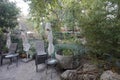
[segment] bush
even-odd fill
[[[75,55],[80,55],[84,54],[85,50],[83,46],[82,45],[72,44],[56,44],[55,46],[55,50],[56,52],[60,50],[64,50],[63,49],[65,50],[70,49],[73,53]]]
[[[23,46],[22,39],[17,37],[18,36],[12,35],[11,36],[11,42],[14,43],[18,43],[17,48],[17,52],[22,53],[23,51]]]
[[[92,0],[88,1],[87,0],[85,4],[84,1],[81,1],[81,4],[83,4],[81,7],[81,9],[85,9],[85,13],[80,14],[81,17],[80,18],[81,23],[82,27],[82,29],[86,38],[87,42],[87,45],[86,45],[89,50],[90,54],[91,52],[92,57],[102,57],[100,58],[104,57],[104,55],[108,54],[113,56],[116,57],[120,57],[120,18],[119,20],[120,12],[119,8],[120,6],[120,1],[118,0],[112,1],[114,0],[105,0],[101,2],[96,0],[92,1]],[[114,10],[110,11],[110,8],[114,8]],[[117,8],[115,8],[115,5],[117,5]],[[112,4],[109,4],[110,3]],[[107,8],[109,9],[106,9]],[[112,16],[109,16],[110,15]],[[112,17],[113,16],[115,17]]]
[[[0,28],[0,52],[4,51],[6,48],[6,38],[2,31],[1,30]]]

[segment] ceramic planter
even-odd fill
[[[55,55],[55,56],[59,63],[61,67],[61,68],[66,69],[71,69],[72,68],[73,56],[72,55],[68,56],[61,55],[56,52]]]

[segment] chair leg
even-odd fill
[[[7,69],[9,69],[9,67],[12,63],[12,58],[8,58],[10,59],[10,63],[8,64]]]
[[[51,70],[51,80],[52,80],[52,68]]]
[[[19,56],[17,56],[16,59],[16,65],[18,68],[18,60]]]
[[[36,72],[38,72],[38,65],[36,63]]]
[[[3,61],[3,57],[1,55],[1,63],[0,61],[1,65],[2,67]]]
[[[48,65],[46,63],[46,74],[47,76]]]

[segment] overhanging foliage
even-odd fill
[[[17,16],[19,12],[18,7],[17,9],[15,3],[10,2],[8,1],[4,1],[4,0],[0,2],[0,28],[6,28],[7,30],[8,26],[10,28],[14,28],[17,24]]]

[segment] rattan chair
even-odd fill
[[[44,41],[36,41],[36,51],[35,62],[36,68],[36,72],[38,72],[38,65],[42,63],[46,63],[45,62],[47,59],[47,53],[45,51],[44,45]]]
[[[11,43],[8,53],[2,53],[1,56],[1,66],[3,64],[3,60],[6,59],[10,59],[10,65],[12,62],[12,58],[15,57],[17,58],[17,62],[18,60],[18,54],[16,54],[17,47],[17,43]]]

